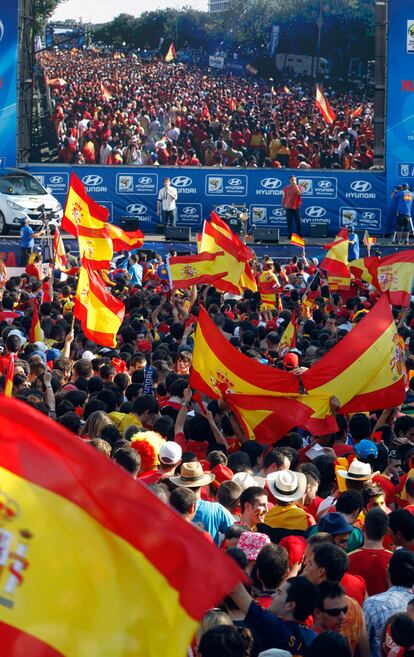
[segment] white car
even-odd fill
[[[50,194],[38,181],[34,176],[23,170],[6,168],[0,170],[0,235],[4,235],[11,230],[20,230],[21,218],[28,217],[30,226],[41,227],[45,215],[50,226],[60,226],[63,214],[62,206],[59,201]]]

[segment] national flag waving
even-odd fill
[[[320,269],[327,271],[330,275],[346,278],[350,278],[348,263],[348,250],[349,242],[348,235],[345,229],[341,229],[334,241],[334,242],[324,245],[324,249],[328,249],[328,253],[320,264]]]
[[[291,234],[290,242],[291,244],[302,248],[302,250],[305,246],[305,242],[304,238],[294,233]]]
[[[296,315],[296,309],[295,309],[290,320],[281,337],[279,345],[279,354],[283,356],[287,351],[296,347],[297,322]]]
[[[131,231],[125,231],[119,227],[112,224],[108,224],[107,228],[109,235],[112,240],[113,248],[114,252],[117,252],[125,250],[127,251],[141,248],[144,242],[144,235],[141,230]]]
[[[2,542],[0,580],[1,591],[0,628],[2,654],[9,657],[20,654],[54,657],[91,657],[91,646],[98,646],[100,657],[135,657],[142,654],[151,657],[182,657],[186,652],[199,623],[206,610],[218,604],[245,576],[233,561],[211,544],[197,528],[184,520],[145,486],[134,479],[120,467],[103,457],[60,425],[18,400],[3,398],[0,407],[0,473],[2,504],[0,512]]]
[[[44,333],[41,327],[38,310],[38,302],[35,297],[33,305],[33,309],[31,325],[29,335],[29,339],[30,343],[39,342],[44,342]]]
[[[241,275],[239,284],[242,289],[248,289],[254,292],[258,291],[257,283],[254,275],[249,263],[247,261],[244,266],[244,269]]]
[[[201,252],[205,253],[216,254],[221,253],[216,263],[220,271],[226,271],[226,273],[214,286],[221,291],[236,294],[241,294],[240,279],[245,268],[246,257],[244,250],[240,249],[235,243],[220,230],[210,223],[206,221],[204,223],[200,247]]]
[[[380,258],[370,258],[370,270],[373,275],[373,282],[379,291],[387,293],[391,304],[409,308],[413,284],[414,272],[414,250],[405,250]]]
[[[373,284],[373,276],[371,272],[371,269],[373,265],[374,258],[361,258],[354,260],[349,263],[349,268],[351,272],[356,278],[369,283],[369,284]]]
[[[13,384],[15,364],[15,357],[13,353],[10,353],[6,371],[4,391],[4,395],[7,397],[12,397],[13,389]]]
[[[323,92],[317,84],[316,87],[316,96],[315,103],[317,108],[321,114],[327,124],[330,125],[334,122],[336,118],[336,114],[330,105]]]
[[[213,253],[203,253],[197,255],[179,256],[169,258],[167,264],[169,271],[169,278],[171,287],[178,289],[185,289],[194,285],[207,283],[211,285],[216,283],[220,279],[227,275],[227,271],[220,268],[222,265],[221,257],[223,252]]]
[[[173,43],[172,41],[167,52],[164,58],[165,63],[166,62],[169,62],[175,60],[177,57],[175,48]]]
[[[100,84],[101,94],[105,101],[108,101],[112,99],[112,96],[110,92],[105,86],[103,83]]]
[[[88,260],[83,259],[80,271],[74,309],[74,315],[80,320],[83,332],[87,338],[102,346],[115,347],[117,343],[116,337],[123,320],[125,312],[125,305],[107,290],[104,282],[98,274],[92,268]]]
[[[65,248],[62,237],[58,228],[56,226],[53,238],[54,262],[54,268],[56,268],[60,271],[68,275],[72,275],[78,272],[78,267],[70,267],[67,258]]]
[[[351,116],[350,114],[351,120],[353,120],[361,115],[363,110],[362,106],[361,105],[355,109],[351,114]]]

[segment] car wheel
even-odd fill
[[[6,235],[7,233],[7,226],[4,215],[0,210],[0,235]]]

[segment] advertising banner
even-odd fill
[[[17,107],[17,78],[18,46],[18,0],[8,0],[0,3],[0,168],[16,166]]]
[[[407,183],[414,189],[414,4],[405,0],[388,0],[388,61],[387,100],[386,152],[387,164],[387,194],[389,198],[394,186]],[[388,202],[388,219],[391,226],[395,219],[395,204]]]
[[[156,198],[165,176],[169,176],[178,193],[177,208],[177,225],[189,225],[195,233],[201,228],[203,220],[209,216],[212,208],[222,214],[233,205],[247,212],[249,227],[279,227],[282,235],[287,233],[285,212],[281,205],[283,188],[288,185],[292,171],[285,169],[272,170],[264,169],[209,169],[139,168],[94,166],[74,167],[77,174],[84,184],[87,192],[99,203],[109,208],[111,221],[119,225],[123,219],[136,220],[137,226],[147,233],[155,232],[159,219],[156,213]],[[311,225],[327,225],[328,235],[335,235],[341,226],[352,223],[359,229],[366,230],[371,234],[382,234],[385,230],[385,174],[358,171],[354,172],[344,172],[300,171],[296,170],[297,182],[303,188],[301,213],[305,235],[309,235]],[[62,165],[31,165],[27,167],[49,191],[64,205],[70,177],[70,168]]]

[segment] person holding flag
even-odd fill
[[[286,216],[288,231],[288,239],[291,240],[295,223],[295,234],[301,238],[302,236],[302,224],[300,214],[300,208],[302,204],[302,188],[298,186],[296,177],[293,174],[289,179],[289,185],[283,189],[282,198],[282,205],[286,212]]]

